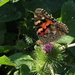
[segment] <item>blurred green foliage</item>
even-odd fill
[[[36,33],[34,27],[34,12],[36,8],[42,8],[46,10],[50,15],[51,13],[53,17],[57,18],[58,21],[61,21],[67,25],[69,29],[69,34],[66,36],[61,38],[58,42],[64,44],[75,42],[74,40],[75,34],[75,16],[75,0],[0,0],[0,70],[1,74],[6,75],[30,75],[37,74],[37,71],[35,69],[35,56],[32,55],[32,53],[34,50],[33,46],[38,38],[37,39]],[[65,54],[66,52],[67,58],[66,60],[65,58],[66,63],[62,64],[63,63],[57,64],[57,67],[54,67],[54,69],[55,73],[59,73],[63,75],[74,75],[75,73],[75,47],[71,47],[73,48],[67,48]],[[39,52],[40,56],[45,55],[46,54],[43,54],[41,55]],[[37,47],[38,49],[40,48],[38,47]],[[61,64],[62,66],[59,65]],[[71,63],[68,63],[69,62]]]

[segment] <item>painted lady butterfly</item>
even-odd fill
[[[68,33],[68,29],[66,25],[64,23],[60,22],[59,22],[54,18],[47,13],[44,9],[38,8],[37,8],[34,13],[34,19],[35,29],[39,39],[39,41],[40,39],[43,44],[47,44],[51,42],[54,42],[61,38],[61,36],[62,36]]]

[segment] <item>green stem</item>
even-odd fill
[[[50,67],[51,75],[55,75],[52,65],[48,66]]]

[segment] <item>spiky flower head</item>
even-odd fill
[[[65,47],[63,50],[62,45],[58,44],[54,44],[50,43],[49,44],[37,46],[33,47],[35,48],[34,54],[36,59],[36,71],[41,75],[47,75],[48,72],[50,75],[50,67],[48,66],[52,66],[53,67],[57,65],[57,63],[62,62],[64,58],[65,55],[63,53],[65,50],[64,51]]]

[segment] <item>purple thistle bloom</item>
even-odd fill
[[[45,53],[47,53],[51,52],[53,48],[53,44],[45,44],[47,45],[43,45],[42,49],[43,49]]]

